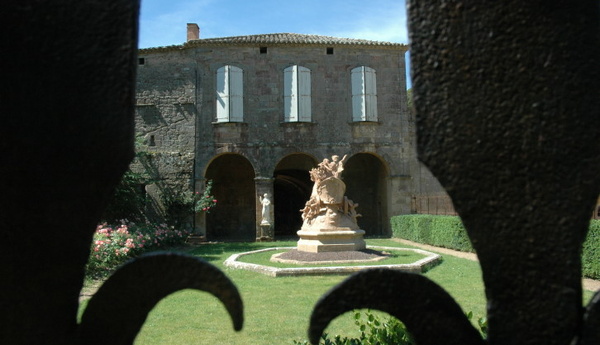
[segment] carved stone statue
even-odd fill
[[[343,168],[343,164],[347,157],[347,154],[340,160],[338,155],[333,155],[330,160],[326,158],[309,172],[311,179],[314,183],[310,199],[306,202],[305,207],[301,210],[303,222],[302,228],[298,233],[300,240],[298,244],[298,250],[311,252],[357,250],[365,249],[365,245],[363,237],[364,231],[359,229],[356,218],[360,216],[356,211],[357,204],[344,195],[346,188],[345,183],[340,179]]]
[[[261,215],[262,219],[261,221],[261,225],[270,225],[272,221],[271,218],[272,201],[271,201],[269,193],[264,193],[264,196],[260,196],[259,198],[262,205],[262,210]]]

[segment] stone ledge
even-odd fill
[[[294,249],[297,247],[275,247],[235,254],[231,255],[224,263],[224,266],[235,269],[243,269],[252,271],[274,277],[297,276],[332,275],[348,275],[365,269],[374,268],[384,268],[395,269],[407,272],[416,273],[421,273],[425,270],[438,264],[441,259],[441,255],[419,249],[390,247],[372,246],[367,246],[368,249],[372,249],[394,251],[411,251],[428,256],[411,264],[377,265],[345,266],[313,267],[283,268],[278,268],[270,266],[247,263],[238,261],[241,256],[268,251],[272,251],[286,249]]]

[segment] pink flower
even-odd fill
[[[217,199],[213,199],[213,202],[216,203],[217,203]]]

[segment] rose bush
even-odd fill
[[[204,212],[208,213],[212,207],[215,207],[217,203],[217,199],[211,194],[212,190],[212,180],[208,180],[206,187],[203,193],[196,192],[194,200],[194,212]]]
[[[190,233],[189,231],[175,229],[164,224],[159,225],[150,223],[142,224],[137,224],[125,221],[123,221],[119,226],[112,226],[105,223],[98,225],[94,236],[86,269],[87,276],[93,278],[105,276],[109,273],[117,266],[127,260],[145,252],[162,248],[175,246],[183,244]]]

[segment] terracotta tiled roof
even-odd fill
[[[286,33],[273,33],[271,34],[266,34],[226,37],[201,39],[189,41],[181,45],[141,49],[142,52],[161,50],[184,49],[193,47],[208,46],[256,46],[260,45],[273,46],[298,45],[335,46],[364,46],[407,50],[406,44],[369,40],[361,39],[341,38],[328,36]]]
[[[332,45],[362,45],[401,46],[401,44],[395,43],[358,39],[342,38],[328,36],[285,33],[274,33],[272,34],[267,34],[240,36],[217,38],[201,39],[188,42],[189,45],[204,44],[244,44],[248,43],[253,44],[299,44]]]

